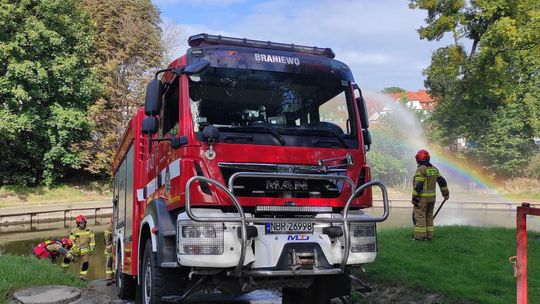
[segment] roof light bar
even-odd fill
[[[322,48],[314,46],[314,47],[300,45],[280,43],[269,41],[264,41],[241,38],[228,37],[219,35],[210,35],[205,33],[189,36],[188,42],[190,47],[194,47],[204,45],[231,45],[251,47],[298,52],[324,56],[330,58],[335,58],[335,54],[331,48]]]

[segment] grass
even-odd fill
[[[528,199],[540,200],[540,192],[536,190],[532,190],[530,191],[525,191],[518,193],[510,193],[504,195],[510,199],[521,200],[519,199],[527,201]]]
[[[503,228],[482,228],[463,226],[436,227],[436,238],[429,242],[412,242],[412,227],[379,230],[379,251],[376,262],[366,267],[366,272],[356,274],[370,282],[390,287],[399,286],[408,290],[441,295],[442,299],[436,303],[516,303],[516,284],[511,265],[507,259],[516,254],[516,230]],[[540,303],[540,235],[529,232],[528,253],[528,282],[530,303]]]
[[[27,287],[43,285],[65,285],[77,287],[86,287],[86,284],[73,274],[68,272],[64,273],[58,266],[54,265],[48,260],[41,260],[28,256],[0,255],[0,267],[1,271],[0,280],[0,303],[8,303],[13,292],[18,289]]]
[[[110,185],[105,182],[89,182],[85,183],[77,183],[63,184],[49,188],[44,186],[35,187],[31,187],[16,185],[4,186],[0,187],[0,208],[24,204],[33,204],[54,203],[71,202],[84,201],[105,200],[110,199]]]

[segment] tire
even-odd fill
[[[147,239],[140,271],[141,279],[141,284],[140,289],[141,299],[140,303],[145,304],[154,304],[161,303],[161,297],[165,296],[178,295],[182,294],[185,284],[185,282],[178,269],[170,269],[162,268],[157,266],[157,260],[152,250],[152,246],[151,239]]]
[[[133,299],[135,298],[136,280],[132,276],[122,273],[122,253],[119,251],[117,255],[116,264],[116,284],[119,298],[124,300]]]

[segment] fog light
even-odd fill
[[[376,244],[372,243],[373,244],[365,244],[361,245],[357,244],[353,244],[351,247],[351,252],[376,252]]]
[[[376,243],[376,228],[375,223],[356,223],[350,225],[351,241],[351,252],[376,252],[377,248]]]
[[[350,224],[350,229],[352,237],[358,238],[359,237],[375,237],[376,235],[376,229],[375,224]]]
[[[178,221],[178,234],[177,242],[178,244],[177,249],[179,254],[188,255],[218,255],[223,254],[224,241],[223,230],[223,223],[199,223],[191,221]]]

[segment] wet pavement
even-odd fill
[[[274,290],[258,290],[236,297],[224,294],[220,292],[199,292],[192,295],[182,303],[189,304],[202,304],[207,303],[212,304],[216,303],[223,304],[227,303],[234,304],[246,303],[259,304],[281,304],[281,292]],[[105,281],[103,280],[95,280],[90,282],[90,292],[86,292],[90,294],[97,291],[102,297],[104,296],[111,301],[116,301],[113,303],[126,303],[133,304],[135,301],[121,301],[117,298],[116,293],[117,291],[115,286],[106,286]],[[91,303],[104,303],[102,302],[88,302]],[[82,298],[84,299],[84,294]]]

